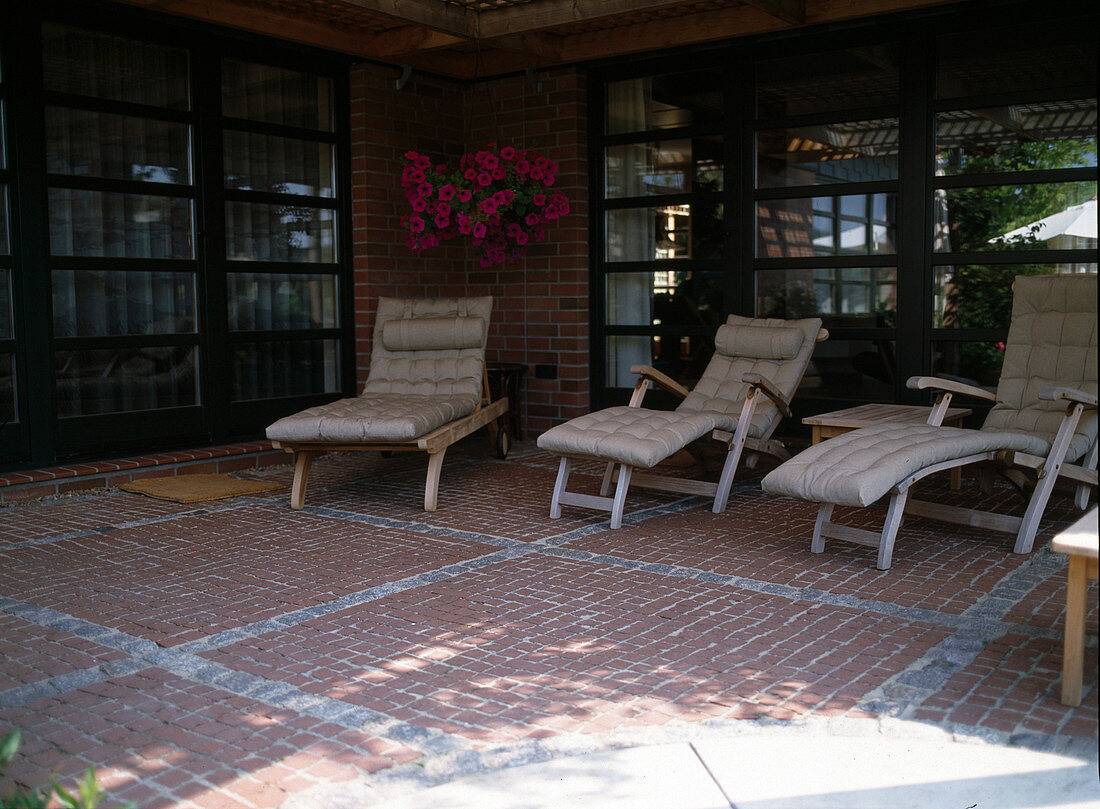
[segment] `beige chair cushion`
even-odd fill
[[[385,321],[382,328],[382,338],[385,348],[390,351],[456,350],[481,347],[484,339],[484,321],[478,317],[443,317],[404,318]]]
[[[733,325],[727,323],[718,328],[715,338],[716,351],[720,354],[733,357],[746,357],[767,360],[788,360],[796,356],[805,339],[803,332],[794,327],[764,327],[756,325]]]
[[[790,321],[779,319],[757,319],[731,315],[716,337],[716,350],[702,377],[676,410],[679,414],[706,413],[718,419],[718,427],[732,432],[737,426],[737,420],[749,389],[748,385],[741,381],[744,374],[758,374],[772,382],[777,389],[789,397],[793,396],[809,362],[822,322],[819,318]],[[768,438],[782,418],[778,408],[766,397],[760,395],[748,434],[750,438]],[[792,348],[794,352],[789,359],[783,355]],[[763,352],[757,356],[750,352]]]
[[[620,406],[606,409],[584,415],[552,428],[539,436],[537,444],[540,448],[557,455],[594,458],[641,468],[651,468],[695,440],[715,429],[718,420],[708,414],[686,414]]]
[[[281,419],[268,427],[266,433],[268,439],[289,442],[304,442],[349,443],[411,440],[473,412],[478,403],[478,396],[430,396],[411,394],[365,394],[359,397],[344,399],[311,408]]]
[[[859,429],[812,446],[768,474],[761,483],[763,491],[812,501],[852,506],[867,506],[882,498],[895,486],[911,475],[931,465],[975,454],[1001,450],[1010,450],[1045,456],[1051,444],[1038,437],[1022,433],[985,431],[925,425],[904,425],[882,424]]]
[[[485,346],[493,299],[488,296],[474,298],[440,299],[414,299],[380,298],[377,309],[369,376],[362,392],[427,396],[481,396]],[[390,322],[420,319],[428,321],[425,327],[398,326],[395,333],[403,336],[393,344],[425,345],[437,342],[441,332],[439,319],[453,320],[451,331],[456,339],[455,345],[447,348],[413,348],[409,350],[391,348],[387,345],[386,336]],[[480,319],[480,341],[471,347],[468,331]],[[457,321],[470,321],[457,326]]]
[[[1022,432],[1052,438],[1058,429],[1065,409],[1065,402],[1040,400],[1037,393],[1044,385],[1074,388],[1093,395],[1097,395],[1097,275],[1022,277],[1015,278],[1012,319],[995,403],[983,425],[982,430]],[[1081,457],[1097,439],[1097,411],[1093,409],[1084,412],[1065,459],[1071,463]]]

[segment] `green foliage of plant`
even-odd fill
[[[105,793],[96,781],[94,768],[89,766],[81,779],[77,782],[74,793],[62,787],[55,778],[48,786],[29,789],[24,789],[13,787],[6,795],[0,796],[0,809],[46,809],[55,794],[62,809],[97,809],[106,797]],[[12,731],[0,740],[0,775],[17,753],[20,741],[19,731]],[[132,809],[132,803],[119,809]]]

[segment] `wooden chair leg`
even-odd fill
[[[1092,485],[1087,483],[1081,483],[1076,487],[1075,498],[1075,504],[1078,509],[1085,510],[1088,506]],[[1096,470],[1097,466],[1097,458],[1098,446],[1095,442],[1086,455],[1082,463],[1082,468],[1089,470]]]
[[[612,508],[611,529],[617,529],[621,527],[626,496],[632,474],[633,468],[626,464],[622,464],[619,471],[617,487]]]
[[[876,567],[881,570],[885,570],[890,567],[892,559],[892,552],[898,530],[902,522],[906,502],[908,495],[908,488],[891,496],[879,543]]]
[[[823,553],[825,549],[825,539],[823,533],[823,527],[830,521],[832,512],[834,508],[834,504],[830,503],[821,503],[815,523],[814,533],[811,544],[811,551],[814,553]]]
[[[550,510],[550,518],[557,519],[561,517],[561,496],[566,490],[567,483],[571,472],[571,460],[565,457],[561,457],[559,465],[559,469],[553,492]]]
[[[612,484],[614,480],[614,474],[615,464],[610,462],[606,464],[604,475],[601,481],[600,495],[605,497],[609,495]]]
[[[295,468],[291,492],[290,505],[292,509],[299,510],[303,508],[306,487],[308,477],[314,457],[319,453],[316,452],[300,451],[295,453]]]
[[[1039,477],[1020,525],[1013,552],[1026,554],[1031,551],[1035,536],[1051,493],[1056,482],[1069,444],[1084,409],[1082,404],[1074,404],[1067,412],[1053,441],[1045,463],[1040,471]]]
[[[436,511],[440,476],[446,448],[436,453],[430,453],[426,479],[424,502],[424,510],[428,512]]]

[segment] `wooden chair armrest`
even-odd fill
[[[922,390],[929,388],[964,395],[995,402],[996,398],[995,393],[980,388],[955,381],[940,378],[920,376],[916,376],[908,379],[906,384],[909,389]]]
[[[828,330],[821,327],[815,340],[816,343],[820,343],[828,340],[830,336]]]
[[[633,365],[630,370],[634,373],[649,379],[655,384],[664,389],[682,398],[686,398],[689,392],[685,387],[663,373],[648,365]]]
[[[1064,387],[1055,387],[1049,386],[1041,388],[1038,394],[1040,399],[1055,401],[1058,400],[1064,400],[1085,405],[1093,408],[1097,407],[1097,396],[1092,394],[1088,394],[1080,390]]]
[[[761,391],[771,399],[785,417],[790,418],[793,416],[788,403],[782,394],[769,379],[758,374],[749,373],[742,376],[742,381]]]

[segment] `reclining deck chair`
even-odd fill
[[[295,454],[295,470],[291,494],[291,508],[302,509],[307,478],[314,457],[328,451],[426,451],[429,455],[423,510],[435,511],[442,463],[447,447],[484,426],[488,426],[500,458],[508,453],[508,434],[496,423],[508,409],[507,398],[490,401],[485,364],[485,351],[492,297],[448,299],[414,299],[380,298],[377,309],[369,374],[361,395],[310,408],[279,420],[268,427],[266,433],[275,446]]]
[[[749,450],[748,463],[753,466],[762,452],[784,459],[791,457],[780,443],[770,438],[782,416],[790,416],[789,403],[807,368],[816,342],[828,338],[819,318],[799,320],[755,319],[731,315],[715,336],[715,353],[692,392],[648,365],[632,366],[632,372],[640,375],[628,406],[613,407],[575,418],[540,435],[537,446],[561,458],[549,516],[559,518],[563,503],[611,512],[611,528],[620,528],[628,486],[714,497],[713,512],[723,512],[742,451]],[[726,446],[726,457],[718,483],[639,472],[635,468],[650,469],[708,433]],[[599,497],[566,490],[574,459],[595,459],[607,462]],[[650,384],[656,384],[683,399],[675,411],[659,411],[640,407]],[[614,498],[608,496],[617,465],[618,479]]]
[[[817,444],[769,473],[761,483],[765,491],[820,503],[811,546],[813,553],[823,552],[826,537],[878,548],[877,568],[889,568],[894,542],[904,513],[1016,534],[1014,553],[1029,553],[1055,481],[1060,477],[1076,482],[1076,506],[1086,508],[1090,488],[1097,485],[1097,284],[1096,275],[1053,275],[1016,278],[1011,322],[997,394],[953,381],[916,376],[907,381],[910,388],[941,390],[925,425],[879,425],[862,428]],[[991,462],[1017,482],[1025,469],[1038,473],[1023,517],[915,500],[909,496],[911,485],[929,474],[979,462]],[[976,430],[940,426],[953,394],[969,395],[995,402],[982,427]],[[830,520],[835,505],[868,507],[888,494],[890,498],[882,533],[835,524]],[[992,476],[986,476],[982,485],[988,488]]]

